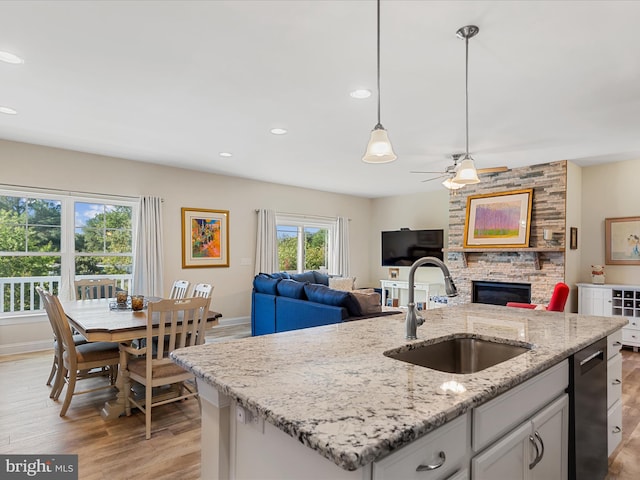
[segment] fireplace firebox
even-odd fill
[[[531,303],[531,284],[504,282],[476,281],[472,281],[472,302],[497,305],[505,305],[509,302]]]

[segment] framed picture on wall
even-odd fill
[[[182,268],[229,267],[229,210],[217,210],[182,208]]]
[[[640,265],[640,217],[622,217],[618,218],[605,218],[605,263],[612,265]]]
[[[526,189],[506,192],[471,196],[467,197],[467,203],[464,236],[464,247],[529,247],[529,242],[533,189]]]
[[[570,227],[570,249],[577,249],[578,247],[578,231],[577,227]]]
[[[389,278],[390,279],[395,280],[399,278],[399,268],[389,268],[388,272]]]

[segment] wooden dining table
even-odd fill
[[[70,324],[75,329],[90,342],[104,341],[111,342],[129,342],[146,336],[147,322],[147,310],[135,311],[128,309],[110,308],[116,299],[92,299],[66,302],[62,304]],[[116,383],[118,391],[116,398],[105,403],[100,415],[105,419],[117,418],[125,412],[124,391],[124,376],[119,373]],[[222,315],[218,312],[209,311],[207,317],[207,328],[217,325]],[[121,350],[120,355],[120,367],[125,363],[125,353]],[[150,298],[149,301],[160,300],[160,298]]]

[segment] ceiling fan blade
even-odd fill
[[[500,166],[502,167],[497,167],[481,168],[477,169],[477,173],[479,174],[488,173],[496,173],[508,171],[508,167],[504,166]]]
[[[448,174],[444,174],[437,177],[435,177],[428,179],[420,181],[422,182],[422,183],[431,181],[441,179],[448,176]]]
[[[444,174],[447,172],[439,171],[410,171],[410,173],[415,174]]]

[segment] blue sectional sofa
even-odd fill
[[[251,321],[253,336],[275,333],[311,327],[398,313],[377,311],[373,313],[363,312],[363,306],[354,293],[332,289],[328,287],[329,276],[316,272],[307,272],[297,275],[289,275],[285,273],[260,274],[255,277],[253,283]]]

